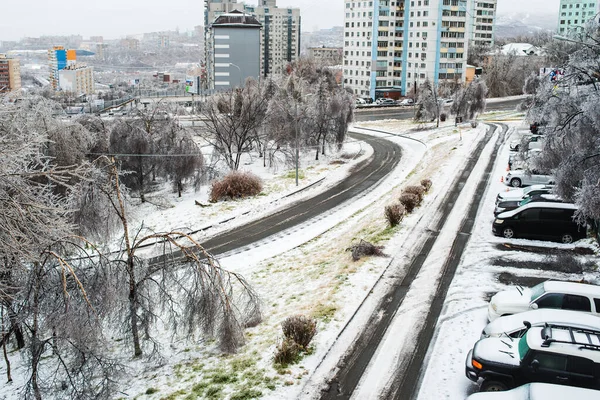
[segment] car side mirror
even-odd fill
[[[530,365],[531,365],[533,372],[537,372],[539,368],[539,361],[537,360],[533,360]]]
[[[537,310],[539,308],[537,304],[538,303],[532,303],[530,306],[531,309],[533,310]]]

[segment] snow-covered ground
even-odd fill
[[[367,132],[374,135],[385,136],[403,146],[403,159],[394,172],[366,195],[340,206],[321,218],[247,249],[227,255],[220,260],[224,267],[243,274],[259,294],[263,303],[264,321],[259,326],[247,330],[247,344],[234,356],[224,356],[218,353],[210,342],[200,340],[191,343],[179,338],[165,338],[162,363],[143,361],[130,362],[129,376],[123,379],[121,390],[123,398],[152,399],[173,398],[252,398],[281,399],[314,397],[339,358],[366,321],[369,307],[376,304],[377,285],[386,271],[405,264],[410,258],[421,233],[436,219],[432,212],[442,200],[457,173],[485,132],[483,123],[474,129],[467,125],[456,128],[448,121],[439,129],[417,129],[413,122],[392,120],[360,124],[386,133]],[[341,152],[357,156],[351,159],[334,155],[314,163],[312,152],[301,159],[301,192],[285,197],[296,191],[293,171],[285,168],[271,169],[262,167],[262,159],[246,159],[242,169],[262,176],[265,187],[262,195],[252,199],[199,206],[194,201],[207,204],[208,188],[178,198],[167,190],[150,197],[152,204],[136,205],[135,222],[157,231],[213,227],[195,236],[201,241],[217,233],[254,219],[331,187],[348,173],[352,167],[372,154],[372,150],[362,142],[349,140]],[[494,279],[495,272],[486,261],[492,257],[494,239],[490,230],[494,194],[503,188],[496,180],[488,191],[472,239],[449,293],[419,397],[463,399],[472,385],[464,376],[464,356],[480,333],[485,318],[484,293],[496,291],[501,287]],[[275,346],[281,338],[280,324],[288,315],[309,314],[319,321],[312,353],[288,368],[276,370],[272,362]],[[384,206],[397,200],[402,187],[420,182],[424,178],[432,179],[434,185],[422,205],[397,228],[389,229],[383,214]],[[387,378],[382,372],[398,358],[400,349],[392,343],[398,336],[410,334],[396,319],[358,392],[366,399],[384,385]],[[447,224],[447,232],[432,252],[422,279],[437,279],[437,266],[445,257],[468,203],[461,198]],[[361,239],[384,245],[389,258],[365,258],[353,263],[347,248]],[[416,291],[408,295],[400,315],[416,324],[427,306],[431,293]],[[0,386],[0,399],[18,399],[23,379],[16,379],[13,384]],[[478,164],[463,193],[464,198],[471,199],[477,177],[483,168]],[[12,352],[13,376],[25,376],[17,354]],[[503,153],[494,173],[499,180],[507,155]],[[494,118],[505,117],[514,113],[494,113]],[[492,149],[488,145],[484,151],[483,163]],[[115,347],[122,346],[122,338],[116,337]],[[6,373],[0,362],[0,375]],[[344,159],[344,164],[331,161]]]

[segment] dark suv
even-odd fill
[[[542,327],[533,327],[525,321],[524,324],[530,328],[522,338],[514,339],[508,336],[486,338],[478,341],[468,355],[466,361],[466,377],[475,382],[482,380],[481,391],[502,391],[532,382],[543,382],[596,389],[600,389],[600,331],[595,331],[565,327],[546,326]]]
[[[587,233],[585,226],[580,226],[575,222],[573,218],[577,208],[574,204],[567,203],[533,202],[509,211],[503,212],[497,215],[492,226],[492,231],[495,236],[502,236],[508,239],[517,237],[530,239],[553,240],[558,240],[564,243],[570,243],[585,238]]]

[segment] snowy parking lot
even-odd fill
[[[501,152],[489,187],[482,195],[482,204],[473,233],[448,293],[443,312],[438,322],[434,338],[429,350],[426,371],[422,376],[418,399],[429,400],[439,399],[462,400],[468,395],[478,391],[478,386],[465,377],[465,360],[469,351],[480,337],[482,330],[487,323],[487,309],[489,298],[495,293],[512,284],[531,286],[548,279],[576,281],[584,279],[593,283],[599,283],[596,273],[583,274],[551,271],[552,265],[556,267],[554,257],[561,252],[570,253],[585,254],[577,256],[582,262],[593,260],[598,264],[598,258],[589,254],[598,251],[598,246],[589,239],[570,245],[549,242],[518,239],[506,240],[493,235],[491,229],[496,195],[508,188],[499,180],[506,170],[506,162],[509,156],[509,138]]]

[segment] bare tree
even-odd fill
[[[415,121],[430,121],[437,120],[437,127],[439,127],[439,121],[441,105],[437,95],[437,90],[434,89],[428,78],[424,83],[420,85],[418,102],[417,106],[417,110],[415,114]]]
[[[563,198],[576,202],[579,207],[578,215],[580,223],[589,222],[598,230],[600,218],[600,128],[600,115],[597,110],[600,99],[600,87],[597,82],[600,75],[600,35],[596,27],[587,27],[580,37],[566,63],[558,66],[564,71],[564,78],[555,81],[543,80],[534,97],[527,118],[532,122],[537,122],[545,134],[544,150],[537,159],[536,167],[552,171],[556,180],[556,191]]]
[[[164,139],[166,150],[168,156],[166,162],[163,163],[163,168],[171,181],[174,189],[180,198],[185,187],[185,180],[194,179],[195,183],[201,180],[203,173],[204,160],[202,155],[200,149],[193,140],[190,134],[184,129],[178,127],[170,132]]]
[[[487,88],[486,83],[481,80],[476,80],[463,89],[462,89],[456,93],[451,108],[451,112],[459,118],[470,119],[474,119],[478,113],[485,111],[486,104]]]
[[[182,326],[189,337],[199,331],[218,338],[222,350],[233,353],[243,342],[243,328],[260,323],[261,313],[257,296],[242,276],[222,269],[216,259],[202,248],[195,240],[183,232],[150,233],[144,237],[140,231],[132,237],[127,217],[124,197],[120,190],[119,175],[115,164],[106,164],[112,170],[108,180],[104,183],[105,191],[113,190],[114,195],[110,196],[111,206],[122,222],[124,247],[121,258],[114,260],[119,269],[112,275],[116,281],[127,285],[127,307],[117,309],[114,314],[116,321],[125,322],[132,339],[134,356],[141,356],[143,352],[142,341],[154,343],[153,338],[153,325],[160,319],[171,332],[180,332]],[[161,256],[151,260],[144,260],[137,255],[139,250],[156,242],[160,243]]]
[[[213,147],[216,152],[221,155],[229,168],[236,171],[239,167],[242,155],[250,150],[256,137],[256,133],[260,128],[264,121],[268,100],[261,92],[259,83],[249,78],[244,87],[235,91],[231,91],[215,94],[207,103],[201,112],[206,124],[204,137]]]
[[[67,397],[86,398],[106,398],[112,384],[111,371],[114,364],[103,355],[102,332],[99,328],[100,317],[106,297],[95,290],[107,291],[101,282],[103,269],[95,269],[88,256],[83,256],[78,263],[67,263],[64,258],[84,249],[83,240],[73,236],[74,229],[68,200],[78,183],[88,179],[90,167],[74,148],[73,165],[59,166],[54,163],[59,157],[48,157],[49,145],[66,146],[51,151],[54,155],[65,156],[67,144],[72,142],[56,134],[51,116],[52,104],[36,98],[26,98],[17,105],[4,109],[0,117],[0,152],[4,162],[0,166],[0,255],[0,307],[9,320],[9,327],[1,338],[3,349],[12,333],[16,336],[18,348],[27,348],[25,361],[29,364],[30,374],[26,386],[26,397],[41,398],[46,391],[61,392]],[[67,137],[74,132],[86,137],[78,126],[63,133]],[[58,138],[56,142],[49,140],[52,135]],[[93,313],[92,303],[97,304]]]

